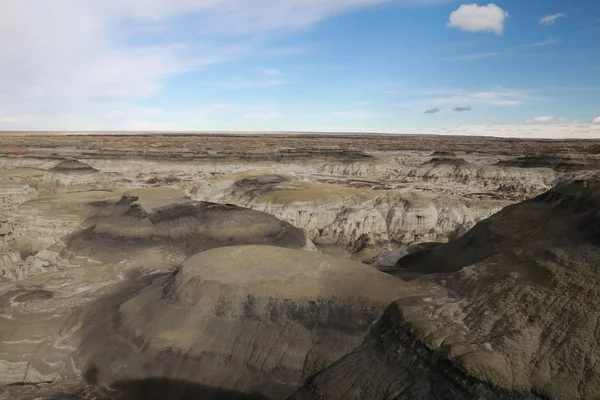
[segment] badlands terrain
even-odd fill
[[[0,399],[600,399],[600,140],[556,141],[462,137],[393,135],[147,133],[125,134],[62,134],[33,132],[0,134]]]

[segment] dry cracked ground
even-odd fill
[[[0,400],[24,399],[340,399],[600,399],[600,141],[554,141],[432,136],[279,134],[59,134],[39,133],[0,134]]]

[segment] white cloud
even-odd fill
[[[385,116],[385,114],[379,113],[375,113],[366,111],[354,110],[350,110],[348,111],[343,111],[333,112],[333,116],[344,118],[353,119],[361,119],[374,118],[378,117]]]
[[[284,74],[279,70],[275,68],[262,68],[258,70],[262,73],[262,74],[272,76],[280,76]]]
[[[539,42],[535,42],[518,46],[518,48],[527,48],[544,47],[549,46],[560,43],[557,39],[552,38],[548,38],[548,39]]]
[[[486,6],[480,6],[476,4],[463,4],[456,10],[451,13],[449,19],[447,26],[453,28],[458,28],[465,31],[472,32],[493,32],[499,35],[503,33],[505,20],[509,17],[509,13],[493,3]]]
[[[559,41],[553,38],[549,38],[544,41],[529,43],[508,48],[504,50],[500,51],[487,52],[468,54],[458,56],[457,59],[466,60],[478,60],[492,58],[516,53],[524,49],[543,47],[549,46],[560,43]]]
[[[598,117],[593,119],[592,122],[594,124],[600,124],[600,116]]]
[[[464,112],[471,111],[471,106],[463,107],[460,106],[453,108],[453,111],[456,112]]]
[[[556,13],[558,14],[549,15],[541,19],[540,18],[539,24],[542,24],[548,26],[553,25],[557,19],[566,17],[566,15],[562,13]]]
[[[487,105],[508,107],[513,106],[518,106],[522,104],[527,100],[535,98],[524,91],[514,89],[498,88],[493,91],[480,91],[476,92],[456,91],[443,91],[438,92],[447,96],[434,98],[426,101],[441,104],[483,104]],[[434,90],[431,94],[437,94]]]
[[[278,49],[268,48],[264,34],[305,28],[339,13],[384,2],[389,0],[286,0],[70,0],[50,1],[28,0],[0,0],[0,74],[2,78],[0,96],[0,129],[10,121],[24,120],[51,124],[38,129],[65,129],[84,120],[102,127],[102,119],[120,104],[157,95],[170,77],[212,64],[263,52],[277,53]],[[186,38],[183,43],[169,38]],[[187,22],[182,24],[179,18],[186,18]],[[161,43],[150,46],[141,43]]]
[[[244,118],[248,119],[265,121],[277,119],[282,117],[283,115],[278,112],[273,111],[271,112],[255,112],[245,113]]]
[[[548,125],[569,124],[575,122],[573,121],[565,118],[554,116],[538,116],[540,117],[536,117],[526,120],[526,124],[537,124]]]
[[[487,52],[481,53],[465,54],[457,57],[458,59],[465,60],[478,60],[492,58],[504,55],[508,53],[508,51],[500,51],[496,52]]]

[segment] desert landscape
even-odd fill
[[[599,341],[600,289],[600,140],[541,140],[403,135],[288,133],[58,133],[15,132],[0,135],[0,399],[594,399],[600,397]]]

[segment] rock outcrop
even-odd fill
[[[600,168],[600,156],[597,154],[589,154],[565,153],[563,154],[560,153],[556,154],[536,154],[524,156],[506,160],[501,160],[496,164],[505,167],[536,168],[542,167],[551,168],[559,172],[589,171]]]
[[[118,313],[117,309],[85,309],[85,305],[103,296],[110,296],[107,304],[118,307],[143,287],[165,274],[172,274],[189,255],[216,247],[255,244],[287,247],[298,249],[298,254],[282,255],[297,278],[304,274],[302,259],[309,259],[313,253],[299,250],[313,250],[314,246],[300,230],[267,214],[234,206],[197,202],[186,199],[181,191],[160,188],[129,191],[115,200],[93,202],[97,214],[84,221],[89,227],[66,236],[48,248],[22,262],[16,256],[2,259],[2,263],[18,263],[7,277],[19,280],[12,286],[0,287],[0,379],[1,383],[54,381],[60,378],[80,377],[83,372],[70,357],[79,346],[82,335],[82,330],[92,323],[83,321],[94,312],[92,320],[99,320],[102,315],[112,320]],[[393,279],[394,285],[402,282],[373,270],[384,282]],[[328,260],[314,261],[316,268],[320,266],[327,270]],[[379,312],[372,310],[369,314],[373,320]],[[317,279],[312,283],[318,286],[321,282]],[[369,326],[365,323],[362,334]],[[260,264],[260,257],[253,257]],[[209,295],[202,291],[199,295]]]
[[[360,162],[347,163],[333,162],[325,164],[318,171],[329,175],[367,177],[378,182],[391,184],[391,188],[409,186],[419,189],[465,196],[512,199],[517,200],[523,200],[544,192],[553,186],[557,181],[558,176],[557,172],[541,165],[537,168],[520,168],[508,165],[491,165],[470,163],[461,158],[450,156],[422,157],[409,157],[397,158],[395,163],[392,159],[388,163]]]
[[[347,187],[330,184],[309,182],[297,179],[291,176],[251,174],[226,176],[201,188],[195,198],[232,203],[269,213],[304,230],[315,243],[322,245],[352,246],[362,236],[368,238],[370,242],[383,248],[389,247],[392,243],[401,244],[436,241],[443,242],[463,234],[478,221],[488,217],[510,203],[505,201],[485,199],[473,200],[451,195],[441,196],[433,193],[403,189],[392,191],[383,191]]]
[[[98,172],[99,171],[87,164],[80,161],[76,159],[71,158],[67,158],[59,163],[54,167],[50,169],[50,172],[56,173],[67,174],[85,174]]]
[[[526,202],[511,206],[479,224],[463,237],[437,247],[416,262],[398,262],[404,267],[435,274],[418,278],[386,311],[361,346],[306,382],[294,399],[434,399],[441,398],[464,399],[594,399],[600,397],[600,332],[597,327],[600,316],[600,241],[600,174],[561,184],[547,193]]]
[[[206,251],[188,259],[176,273],[158,279],[122,304],[113,304],[114,309],[106,309],[102,298],[85,312],[83,340],[72,359],[85,370],[94,368],[97,383],[112,385],[124,380],[142,380],[148,376],[192,382],[210,387],[246,393],[259,393],[267,398],[280,399],[290,395],[304,379],[322,369],[359,345],[371,323],[406,284],[399,280],[360,264],[319,254],[268,246],[240,246]]]

